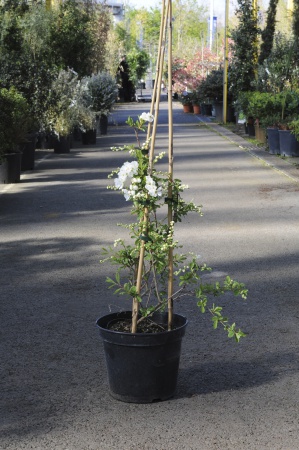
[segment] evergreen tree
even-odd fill
[[[294,9],[293,10],[293,23],[292,21],[293,29],[293,33],[296,40],[297,41],[299,41],[299,0],[293,0]]]
[[[237,98],[239,92],[253,90],[252,83],[255,79],[257,71],[258,51],[257,40],[260,33],[257,22],[257,13],[254,9],[253,4],[251,0],[238,0],[238,7],[236,11],[236,14],[239,20],[238,27],[231,31],[232,41],[232,52],[231,75],[231,87],[234,98]]]
[[[276,14],[277,10],[278,0],[270,0],[269,7],[267,11],[267,20],[265,29],[261,32],[262,41],[260,54],[258,60],[259,64],[262,64],[264,60],[268,58],[271,53],[273,45],[274,36],[276,24]]]

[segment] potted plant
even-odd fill
[[[186,91],[183,91],[180,97],[180,102],[182,103],[184,112],[186,113],[190,113],[193,112],[192,96],[190,92]]]
[[[212,303],[215,297],[224,296],[228,299],[231,295],[246,298],[247,292],[243,284],[233,280],[228,276],[221,282],[212,283],[206,279],[206,275],[211,269],[204,264],[200,264],[196,255],[182,253],[179,245],[174,236],[174,228],[190,213],[201,214],[201,208],[193,203],[184,201],[181,194],[187,187],[178,179],[174,178],[171,169],[166,173],[159,170],[158,164],[165,154],[154,155],[153,136],[149,137],[150,130],[142,143],[141,134],[146,131],[146,124],[150,125],[154,118],[150,113],[143,113],[135,123],[131,117],[126,123],[134,130],[137,140],[135,145],[129,145],[111,150],[128,152],[129,160],[111,174],[109,178],[114,177],[114,184],[108,187],[113,190],[122,192],[126,200],[132,203],[131,211],[136,220],[131,224],[120,224],[129,231],[131,242],[127,243],[122,239],[116,239],[113,245],[103,249],[102,263],[107,262],[116,267],[115,275],[107,278],[108,285],[116,294],[126,296],[132,300],[132,310],[107,314],[97,321],[104,345],[111,395],[122,401],[143,403],[170,398],[175,392],[179,364],[181,343],[187,323],[187,318],[173,312],[181,297],[189,297],[195,300],[202,313],[208,312],[211,316],[214,329],[220,324],[230,337],[238,341],[245,335],[234,323],[230,323],[223,313],[222,307]]]
[[[281,117],[278,124],[279,140],[280,150],[280,154],[284,156],[299,156],[299,144],[296,138],[298,125],[297,124],[298,111],[299,103],[299,97],[297,91],[286,90],[278,94],[279,98],[281,102]]]
[[[61,70],[56,79],[52,82],[51,96],[49,103],[48,109],[45,115],[45,125],[48,131],[52,134],[54,151],[56,153],[70,153],[71,135],[78,120],[78,102],[80,102],[81,96],[81,89],[77,74],[70,70]]]
[[[212,70],[201,82],[199,86],[199,90],[202,98],[205,98],[207,102],[211,102],[213,105],[215,116],[217,121],[222,122],[223,120],[223,69],[219,69],[217,70]],[[230,89],[228,89],[228,97],[227,120],[230,122],[234,122],[235,120],[234,110],[232,105],[232,101],[230,93]]]
[[[273,113],[269,112],[267,116],[263,120],[263,126],[264,126],[266,130],[267,142],[270,154],[280,154],[279,132],[278,125],[280,118],[280,114],[275,112]]]
[[[246,134],[249,134],[249,136],[255,136],[254,121],[254,117],[250,115],[250,110],[249,106],[250,102],[250,97],[253,93],[250,91],[247,91],[243,92],[239,92],[238,96],[234,103],[235,107],[236,110],[238,114],[242,113],[244,115],[245,119],[244,125]]]
[[[248,97],[247,116],[253,118],[254,122],[255,132],[254,132],[256,139],[265,144],[266,138],[266,132],[264,126],[265,123],[269,114],[272,113],[274,105],[274,98],[273,94],[266,92],[252,91],[254,92],[248,92]]]
[[[202,99],[198,91],[196,90],[194,90],[191,95],[192,101],[193,110],[194,114],[201,114],[201,109],[200,105],[202,101]]]
[[[282,156],[293,157],[299,157],[299,118],[294,118],[293,120],[289,119],[288,121],[283,124],[280,121],[279,126],[279,131],[278,129],[279,137],[280,153]]]
[[[118,91],[118,87],[115,78],[111,76],[108,72],[98,72],[100,73],[91,76],[87,82],[90,93],[92,99],[92,103],[91,108],[96,114],[99,118],[100,122],[100,134],[107,134],[108,116],[113,106],[117,99]]]
[[[84,77],[80,82],[79,90],[78,90],[76,98],[75,112],[76,122],[76,127],[81,133],[82,145],[92,145],[96,144],[96,136],[97,132],[96,119],[96,113],[92,109],[92,98],[90,90],[88,85],[89,81],[89,77]]]
[[[13,87],[9,89],[0,89],[0,102],[1,106],[0,111],[0,158],[3,162],[8,161],[5,165],[6,169],[6,173],[2,173],[2,181],[6,183],[15,183],[20,181],[21,163],[21,158],[22,154],[19,148],[20,143],[24,140],[29,126],[28,105],[24,97]]]

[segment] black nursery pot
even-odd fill
[[[70,136],[61,136],[58,138],[54,137],[54,153],[60,153],[58,154],[65,153],[70,153],[71,141]]]
[[[100,131],[100,135],[106,135],[108,130],[108,117],[106,115],[102,115],[100,116],[99,125]]]
[[[93,130],[89,130],[85,132],[82,132],[81,137],[82,135],[82,144],[85,145],[95,145],[96,143],[96,131],[95,129]]]
[[[16,152],[14,153],[9,153],[5,155],[5,157],[7,161],[7,166],[6,183],[10,184],[11,183],[15,183],[20,182],[21,168],[21,163],[22,153],[20,152]]]
[[[269,153],[272,154],[280,154],[280,145],[279,132],[278,128],[267,128],[267,137],[269,149]]]
[[[187,324],[187,319],[180,315],[174,314],[174,330],[157,333],[131,333],[119,332],[107,329],[112,321],[119,319],[131,319],[132,312],[126,312],[109,314],[99,319],[97,323],[103,341],[111,395],[118,400],[135,403],[147,403],[169,399],[174,395],[176,389],[182,341]],[[167,324],[167,313],[155,314],[151,317],[156,323]]]

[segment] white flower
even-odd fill
[[[115,187],[118,189],[122,189],[124,185],[128,178],[131,179],[138,173],[138,164],[137,160],[132,162],[125,162],[121,168],[119,169],[118,176],[114,181]]]
[[[162,187],[159,187],[157,190],[157,196],[160,197],[164,194],[163,193]]]
[[[181,184],[181,188],[182,190],[189,189],[189,186],[184,184]]]
[[[124,195],[126,201],[128,201],[130,198],[130,191],[126,189],[123,189],[122,191]]]
[[[162,188],[157,188],[157,186],[154,180],[153,180],[151,176],[146,176],[146,181],[145,188],[152,197],[162,196]]]
[[[149,113],[143,112],[139,118],[142,120],[146,121],[147,122],[152,122],[154,121],[154,117],[153,115]]]
[[[120,178],[115,178],[114,181],[115,187],[118,189],[122,189],[123,187],[123,183]]]

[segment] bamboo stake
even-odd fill
[[[142,239],[141,244],[136,281],[136,289],[138,296],[140,293],[142,282],[142,278],[144,262],[145,248],[145,241]],[[159,43],[158,56],[158,60],[160,65],[162,61],[162,67],[163,65],[164,54],[163,47],[163,34],[165,37],[167,14],[164,14],[165,8],[165,0],[163,0],[163,8],[162,15],[164,19],[163,25],[160,31],[161,38]],[[137,297],[133,298],[132,311],[132,320],[131,333],[137,333],[137,327],[139,307],[139,302]],[[154,156],[154,148],[157,125],[158,116],[158,112],[156,112],[154,121],[154,125],[152,134],[151,147],[149,155],[149,174],[152,169],[153,160]],[[147,207],[144,208],[143,225],[143,230],[142,234],[146,236],[147,230],[148,218],[149,212]],[[155,80],[156,92],[161,92],[162,70],[160,70],[157,82]],[[155,95],[159,104],[160,99],[158,95]],[[154,104],[153,100],[151,104]]]
[[[173,175],[173,116],[172,93],[172,7],[171,0],[168,0],[169,4],[168,11],[168,22],[169,20],[168,29],[168,119],[169,131],[168,154],[168,176],[169,180],[168,187],[168,226],[170,227],[173,220],[173,191],[172,187]],[[173,318],[173,252],[173,248],[170,248],[168,258],[168,330],[172,330]]]
[[[156,64],[156,75],[154,84],[153,93],[150,110],[150,114],[154,115],[154,108],[156,99],[158,79],[157,75],[160,71],[162,66],[163,69],[163,63],[164,57],[163,55],[163,59],[161,62],[161,58],[163,43],[163,37],[165,40],[165,28],[166,24],[165,19],[165,0],[162,1],[161,13],[160,32],[159,37],[158,52]],[[149,123],[147,131],[147,139],[149,139],[151,134],[151,123]]]
[[[152,168],[152,164],[154,156],[155,142],[156,137],[158,120],[160,99],[162,80],[164,60],[166,35],[168,14],[169,12],[169,0],[168,2],[165,15],[164,16],[164,20],[162,28],[160,35],[161,39],[161,45],[159,49],[159,64],[158,68],[159,68],[156,78],[155,83],[155,94],[152,100],[152,108],[155,101],[155,113],[152,133],[151,140],[150,152],[149,157],[149,173],[151,173]],[[165,8],[165,0],[164,1],[164,10]]]

